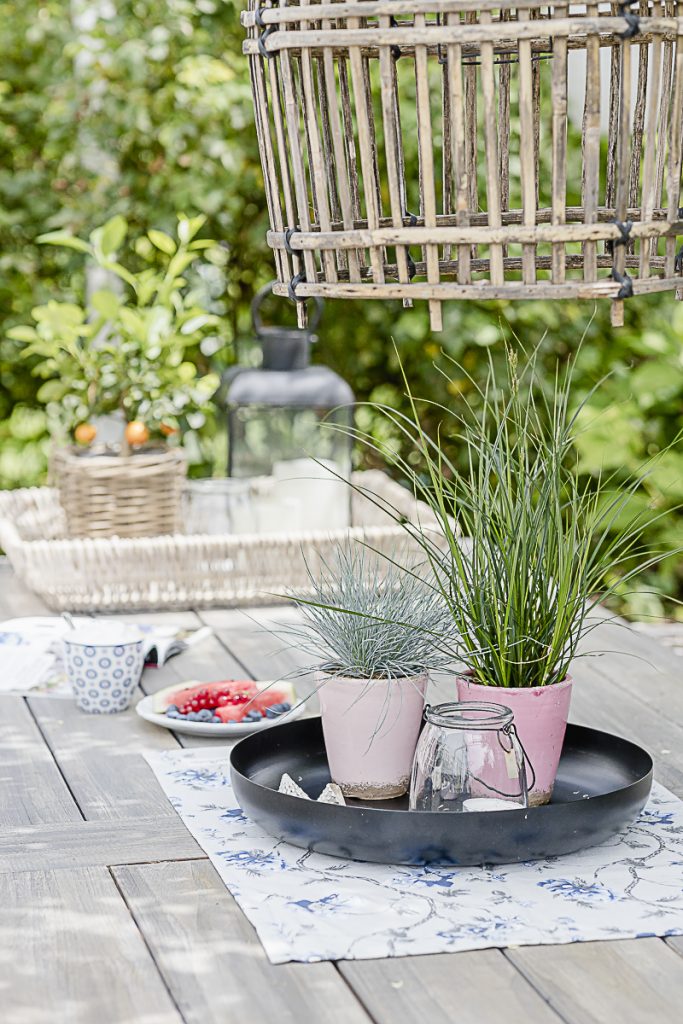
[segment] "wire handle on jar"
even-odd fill
[[[509,735],[513,735],[522,753],[523,760],[529,767],[532,777],[530,782],[527,782],[526,786],[527,792],[535,787],[536,780],[536,776],[534,767],[529,757],[516,729],[515,725],[512,722],[508,727],[504,728],[504,732]]]

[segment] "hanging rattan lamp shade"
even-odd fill
[[[683,134],[683,3],[537,5],[529,0],[368,0],[253,7],[243,14],[271,229],[268,234],[278,273],[274,292],[304,301],[307,297],[428,300],[432,329],[441,330],[441,303],[453,299],[611,299],[613,323],[622,321],[624,298],[681,287],[676,236],[683,233],[679,204]],[[573,103],[579,82],[578,114],[569,119]],[[568,145],[568,133],[576,133],[577,145]]]

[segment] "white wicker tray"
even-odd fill
[[[250,535],[197,536],[180,534],[141,538],[76,539],[66,537],[66,522],[55,488],[32,488],[0,492],[0,543],[20,579],[53,609],[75,611],[118,611],[270,604],[292,587],[303,591],[307,582],[305,561],[314,572],[321,558],[329,559],[336,544],[351,539],[362,541],[406,565],[425,560],[420,546],[370,498],[386,503],[412,522],[435,525],[431,512],[408,492],[381,471],[355,472],[353,482],[371,497],[352,491],[352,528],[327,532]]]

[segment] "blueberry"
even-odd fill
[[[291,704],[288,702],[283,702],[280,706],[283,713],[288,711],[291,710]]]
[[[177,712],[178,710],[178,706],[174,704],[172,704],[167,707],[167,713],[170,712]]]
[[[197,721],[199,718],[199,713],[194,711],[190,711],[185,717],[190,721]]]
[[[167,717],[175,719],[181,717],[178,711],[176,710],[172,710],[169,708],[166,712]]]
[[[213,723],[221,723],[222,720],[216,715],[213,715],[210,720]]]
[[[270,719],[274,719],[278,717],[280,713],[278,705],[274,705],[267,708],[265,712],[266,717]]]
[[[262,720],[262,715],[260,711],[255,709],[246,714],[244,717],[244,721],[255,722]]]
[[[211,721],[213,714],[212,710],[207,709],[203,709],[197,713],[197,717],[199,721]]]

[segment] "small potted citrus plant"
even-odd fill
[[[374,800],[395,798],[406,792],[421,722],[429,673],[444,668],[451,660],[450,648],[440,640],[448,628],[450,615],[447,603],[414,572],[406,574],[360,548],[339,548],[335,560],[322,568],[318,576],[309,572],[310,596],[293,596],[302,616],[302,624],[291,627],[290,642],[315,660],[316,678],[326,749],[332,780],[338,784],[345,796]]]
[[[202,307],[184,276],[191,264],[216,243],[196,237],[205,219],[179,217],[176,237],[154,229],[129,244],[133,259],[151,251],[157,254],[139,270],[131,270],[118,259],[128,235],[128,223],[119,215],[91,233],[87,241],[59,231],[41,236],[40,242],[77,249],[103,270],[110,286],[92,292],[86,304],[52,300],[32,310],[33,324],[12,328],[10,336],[25,343],[24,355],[36,359],[32,371],[44,380],[37,397],[45,403],[54,440],[50,474],[58,488],[71,536],[137,536],[174,532],[179,528],[180,499],[186,468],[184,453],[177,443],[182,423],[198,428],[219,381],[214,373],[199,375],[195,364],[186,357],[186,350],[220,325],[217,317]]]
[[[406,417],[388,408],[382,409],[414,449],[408,458],[387,449],[383,454],[407,477],[417,497],[431,508],[447,541],[445,552],[425,531],[395,516],[421,545],[431,566],[431,587],[449,607],[449,623],[439,637],[463,666],[455,681],[458,701],[491,701],[510,708],[535,778],[529,794],[531,806],[550,801],[565,733],[572,688],[571,666],[581,640],[601,619],[592,613],[599,603],[660,557],[642,548],[641,537],[642,516],[630,514],[631,496],[643,477],[617,491],[603,478],[586,488],[578,476],[574,447],[577,413],[571,406],[571,367],[543,385],[533,357],[519,371],[514,353],[509,354],[507,381],[498,381],[492,369],[481,389],[470,379],[478,407],[460,399],[454,408],[439,407],[443,417],[436,439],[422,429],[417,400],[408,391],[412,412]],[[448,436],[464,444],[464,469],[443,450]]]

